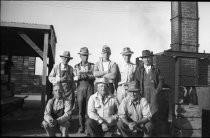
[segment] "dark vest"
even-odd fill
[[[60,109],[56,111],[53,110],[53,106],[50,108],[52,108],[51,110],[52,112],[51,113],[53,114],[51,114],[54,120],[55,119],[56,119],[62,116],[63,116],[64,112],[64,100],[63,102],[63,108]],[[55,99],[53,99],[53,101],[52,105],[54,105]]]
[[[144,70],[144,88],[149,87],[154,87],[154,80],[151,69],[147,74],[146,70]]]

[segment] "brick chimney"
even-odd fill
[[[180,2],[171,2],[171,49],[174,51],[194,52],[198,52],[198,46],[199,48],[198,39],[198,20],[199,22],[198,13],[198,3],[196,2],[184,2],[178,1]]]
[[[176,2],[171,2],[171,49],[172,51],[185,52],[193,52],[198,53],[198,46],[199,48],[198,39],[198,31],[199,27],[198,20],[199,22],[198,13],[198,2],[184,2],[178,1]],[[179,89],[180,86],[198,85],[198,60],[195,58],[178,57],[176,58],[175,67],[175,92],[176,90],[175,98],[176,96],[175,101],[177,101],[177,96]]]

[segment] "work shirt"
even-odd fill
[[[52,118],[57,120],[58,122],[58,124],[60,124],[64,123],[70,119],[72,112],[71,104],[70,100],[66,99],[66,98],[59,100],[55,98],[53,98],[49,100],[46,106],[44,114],[44,120],[48,122],[49,122],[50,118],[51,120]]]
[[[145,68],[147,74],[148,74],[151,68],[151,64],[150,66],[148,66],[144,64],[144,68]]]
[[[118,109],[118,112],[119,118],[129,118],[133,120],[135,122],[136,122],[142,119],[142,118],[146,118],[150,119],[152,116],[152,114],[151,114],[149,105],[146,99],[143,97],[139,99],[138,99],[135,103],[132,99],[128,94],[128,96],[124,98],[120,105]]]
[[[119,85],[129,82],[133,81],[134,79],[134,75],[136,67],[136,65],[130,62],[130,63],[123,62],[123,63],[119,65],[119,68],[121,76],[121,81],[117,84]]]
[[[109,118],[117,114],[118,104],[118,103],[115,97],[113,96],[115,95],[111,95],[111,94],[106,97],[105,96],[104,103],[102,101],[102,96],[98,93],[100,92],[96,92],[96,93],[90,96],[88,103],[88,115],[90,118],[95,120],[99,122],[100,123],[101,123],[108,118]]]

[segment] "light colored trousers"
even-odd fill
[[[117,93],[116,96],[119,103],[119,105],[122,101],[127,95],[127,89],[126,91],[125,86],[121,85],[119,85],[117,89]]]

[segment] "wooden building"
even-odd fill
[[[43,111],[46,101],[45,99],[47,90],[49,90],[51,86],[47,84],[47,75],[48,77],[47,70],[50,72],[55,62],[55,52],[57,40],[54,28],[52,25],[32,24],[25,23],[7,22],[1,22],[0,26],[1,28],[1,55],[4,55],[8,57],[8,61],[13,61],[11,60],[20,57],[27,58],[31,57],[30,59],[30,63],[34,62],[32,57],[39,57],[43,60],[42,75],[42,79],[41,88],[42,86],[41,95],[41,106],[42,104],[41,110]],[[23,67],[27,67],[29,66],[27,69],[22,67],[23,70],[26,69],[28,74],[30,71],[29,62],[24,62],[25,66]],[[11,71],[8,75],[8,82],[10,83],[12,79],[17,79],[19,78],[11,78]]]

